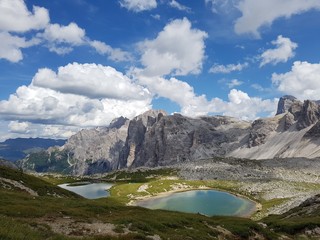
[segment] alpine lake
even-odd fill
[[[249,216],[256,208],[256,204],[253,202],[244,198],[239,197],[229,193],[215,190],[190,190],[190,191],[171,193],[164,196],[151,197],[147,199],[136,201],[134,205],[150,209],[161,209],[166,210],[200,214],[208,216]],[[108,197],[110,194],[108,190],[113,186],[113,184],[107,183],[98,183],[82,182],[84,183],[72,184],[61,184],[60,187],[73,192],[88,199],[94,199]]]

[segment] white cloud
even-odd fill
[[[243,102],[250,100],[250,98],[247,93],[245,93],[239,90],[233,89],[232,89],[228,95],[228,97],[231,103],[237,104],[238,105]]]
[[[29,41],[28,42],[25,38],[12,35],[10,33],[6,32],[0,32],[0,59],[5,59],[11,62],[18,62],[22,60],[23,59],[22,48],[27,48],[37,44],[39,44],[39,42],[37,39],[33,39]]]
[[[181,4],[175,0],[171,0],[169,3],[170,6],[177,9],[181,11],[190,12],[191,12],[191,8],[188,7]]]
[[[125,61],[131,61],[133,58],[130,53],[122,50],[118,48],[113,48],[105,43],[100,41],[94,40],[95,41],[90,41],[89,43],[99,54],[103,55],[107,55],[109,59],[110,59],[116,62]]]
[[[242,16],[236,20],[235,27],[235,32],[239,34],[248,33],[252,34],[257,37],[261,36],[260,35],[259,31],[262,26],[270,26],[273,22],[275,20],[281,17],[289,18],[293,15],[302,13],[308,11],[312,9],[320,9],[320,0],[266,0],[243,0],[239,3],[238,7],[242,14]]]
[[[137,100],[127,99],[129,100],[103,99],[90,99],[83,96],[71,94],[64,94],[50,89],[31,86],[22,86],[18,88],[15,94],[10,95],[9,99],[7,100],[0,101],[0,115],[3,120],[16,120],[40,124],[53,125],[51,124],[82,127],[106,126],[113,119],[120,116],[123,116],[132,118],[138,114],[150,109],[150,103],[151,99]]]
[[[282,37],[284,36],[279,35],[276,40],[272,41],[272,44],[276,46],[277,47],[273,49],[269,49],[262,53],[260,67],[270,63],[274,65],[281,62],[287,62],[290,58],[294,57],[295,53],[294,50],[299,46],[294,42],[293,42],[288,38]]]
[[[141,84],[147,86],[151,93],[157,96],[167,98],[176,103],[181,107],[180,112],[184,115],[193,117],[211,114],[217,114],[236,117],[241,119],[250,120],[255,119],[262,115],[272,116],[275,113],[278,99],[268,100],[264,100],[260,98],[250,97],[245,93],[239,90],[232,89],[228,95],[229,101],[224,101],[218,98],[207,99],[206,95],[197,95],[194,91],[193,87],[187,83],[175,78],[166,79],[162,77],[150,77],[143,75],[143,70],[136,70],[133,73],[139,82]]]
[[[119,2],[121,6],[131,11],[135,12],[139,12],[153,9],[157,7],[157,1],[155,0],[120,0]]]
[[[86,44],[85,37],[85,30],[81,28],[75,23],[71,23],[66,26],[62,26],[58,24],[51,24],[47,25],[43,33],[38,33],[36,37],[43,39],[47,42],[47,46],[50,51],[62,55],[70,53],[73,49],[74,46],[78,46]]]
[[[54,52],[60,55],[64,55],[73,51],[74,47],[84,45],[93,47],[99,54],[107,55],[110,60],[117,61],[128,61],[132,60],[132,56],[128,53],[118,48],[114,48],[100,41],[92,40],[86,36],[85,30],[81,28],[75,23],[70,23],[67,25],[62,25],[55,23],[50,23],[49,13],[47,9],[35,6],[33,8],[33,12],[28,11],[26,4],[23,0],[0,0],[0,58],[13,62],[20,62],[23,58],[22,48],[27,48],[41,43],[49,49],[49,51]],[[31,30],[35,30],[30,34],[32,40],[28,41],[20,35]],[[12,35],[12,32],[20,32],[19,36]]]
[[[0,30],[4,31],[13,32],[25,32],[31,30],[36,30],[43,29],[49,22],[49,14],[47,9],[41,7],[33,6],[33,12],[29,12],[23,0],[0,0]]]
[[[70,23],[70,24],[66,26],[62,26],[58,24],[50,24],[46,27],[44,33],[40,35],[45,39],[50,42],[61,43],[67,43],[73,45],[80,45],[84,43],[85,31],[85,30],[81,28],[75,23]]]
[[[239,86],[243,84],[243,82],[238,80],[239,79],[232,79],[232,80],[227,83],[227,84],[229,88],[233,88],[237,86]]]
[[[257,118],[263,115],[267,117],[275,116],[274,115],[277,109],[278,99],[266,99],[264,100],[260,98],[256,97],[250,97],[248,94],[236,89],[232,89],[228,95],[229,102],[224,102],[222,109],[224,108],[223,115],[236,117],[245,120],[252,120]]]
[[[319,100],[320,98],[320,63],[311,64],[313,63],[295,61],[290,72],[279,74],[274,73],[272,76],[272,81],[279,91],[287,94],[292,95],[302,100],[306,99]]]
[[[8,125],[9,129],[10,132],[15,133],[28,133],[29,123],[25,122],[11,121],[10,122]]]
[[[65,139],[70,137],[82,129],[81,127],[74,126],[54,125],[34,124],[27,122],[10,121],[9,123],[6,121],[0,121],[0,132],[1,130],[0,142],[10,138],[25,137],[25,138],[34,137],[38,137],[56,139]]]
[[[59,67],[58,72],[56,73],[48,68],[40,69],[34,77],[32,81],[33,86],[52,89],[63,93],[67,93],[85,96],[91,98],[105,98],[125,100],[130,99],[141,100],[150,98],[150,95],[147,89],[137,85],[130,79],[111,67],[94,64],[85,64],[73,63],[63,67]]]
[[[264,88],[259,84],[252,84],[251,87],[257,90],[262,92],[268,90]]]
[[[239,1],[237,0],[205,0],[206,5],[210,5],[211,7],[212,12],[216,14],[223,13],[227,13],[231,11],[234,6],[236,1]]]
[[[181,20],[175,20],[166,25],[163,30],[158,35],[156,39],[152,40],[147,40],[138,44],[142,53],[141,62],[145,66],[144,73],[145,75],[154,76],[160,76],[170,74],[178,75],[197,74],[201,72],[203,60],[204,60],[205,45],[204,41],[208,34],[200,30],[191,28],[191,24],[188,19],[185,18]]]
[[[153,14],[151,15],[154,19],[159,20],[161,19],[161,16],[158,14]]]
[[[229,73],[235,71],[240,71],[249,66],[250,65],[246,62],[242,64],[238,63],[239,64],[232,64],[224,65],[214,64],[209,70],[210,73]]]
[[[29,86],[22,86],[17,89],[15,94],[11,94],[8,100],[0,101],[0,118],[9,121],[16,121],[47,125],[57,125],[83,127],[106,126],[115,118],[121,116],[131,118],[151,108],[151,95],[143,88],[112,68],[93,64],[78,64],[74,63],[66,66],[59,69],[58,74],[48,69],[43,69],[38,72]],[[99,99],[89,97],[99,97]],[[71,84],[74,89],[71,89]]]

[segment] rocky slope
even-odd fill
[[[59,148],[51,148],[40,156],[31,155],[23,161],[25,168],[36,170],[37,165],[42,164],[62,163],[69,172],[80,175],[106,172],[117,169],[145,166],[151,167],[164,166],[180,163],[198,161],[214,157],[230,157],[259,159],[302,157],[311,158],[320,157],[320,105],[316,102],[307,100],[302,102],[291,96],[285,96],[280,99],[276,116],[271,118],[259,119],[252,122],[243,121],[225,116],[217,116],[194,118],[189,118],[179,114],[169,115],[162,111],[151,110],[131,120],[120,118],[112,122],[109,127],[81,131],[69,139],[65,145]]]

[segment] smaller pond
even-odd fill
[[[236,196],[228,193],[219,191],[211,190],[196,190],[171,194],[167,196],[151,198],[146,200],[138,201],[136,203],[137,206],[139,206],[151,209],[160,209],[192,213],[200,213],[204,215],[211,216],[246,216],[250,215],[254,210],[255,212],[256,204],[253,202]]]
[[[109,189],[113,186],[113,184],[105,183],[84,183],[80,185],[76,184],[72,184],[66,183],[68,184],[63,184],[57,185],[60,187],[67,190],[71,191],[88,199],[95,199],[99,198],[108,197],[110,194],[108,190]]]

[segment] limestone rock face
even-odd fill
[[[246,130],[250,125],[250,123],[233,119],[229,117],[216,117],[192,119],[179,114],[175,114],[171,116],[164,116],[146,132],[144,141],[141,150],[137,155],[133,164],[134,167],[145,166],[153,167],[156,166],[164,166],[176,163],[186,162],[218,156],[223,156],[234,148],[239,145],[239,138],[244,137]]]
[[[129,120],[122,117],[112,121],[109,127],[102,127],[94,129],[90,129],[82,130],[68,139],[67,143],[59,150],[68,152],[72,157],[69,162],[73,170],[73,173],[77,175],[94,174],[92,173],[106,172],[119,168],[119,159],[120,153],[125,144],[129,124]]]
[[[253,147],[258,146],[265,143],[268,134],[276,130],[279,125],[279,122],[277,121],[273,121],[269,119],[258,119],[253,122],[252,125],[251,129],[249,133],[248,146],[249,148]]]
[[[300,102],[300,101],[293,96],[288,95],[284,95],[286,96],[281,97],[278,103],[278,106],[276,114],[277,115],[288,112],[291,106],[295,103]]]
[[[320,107],[316,102],[308,100],[305,100],[302,109],[300,112],[297,125],[298,130],[311,126],[311,125],[316,123],[320,118]]]

